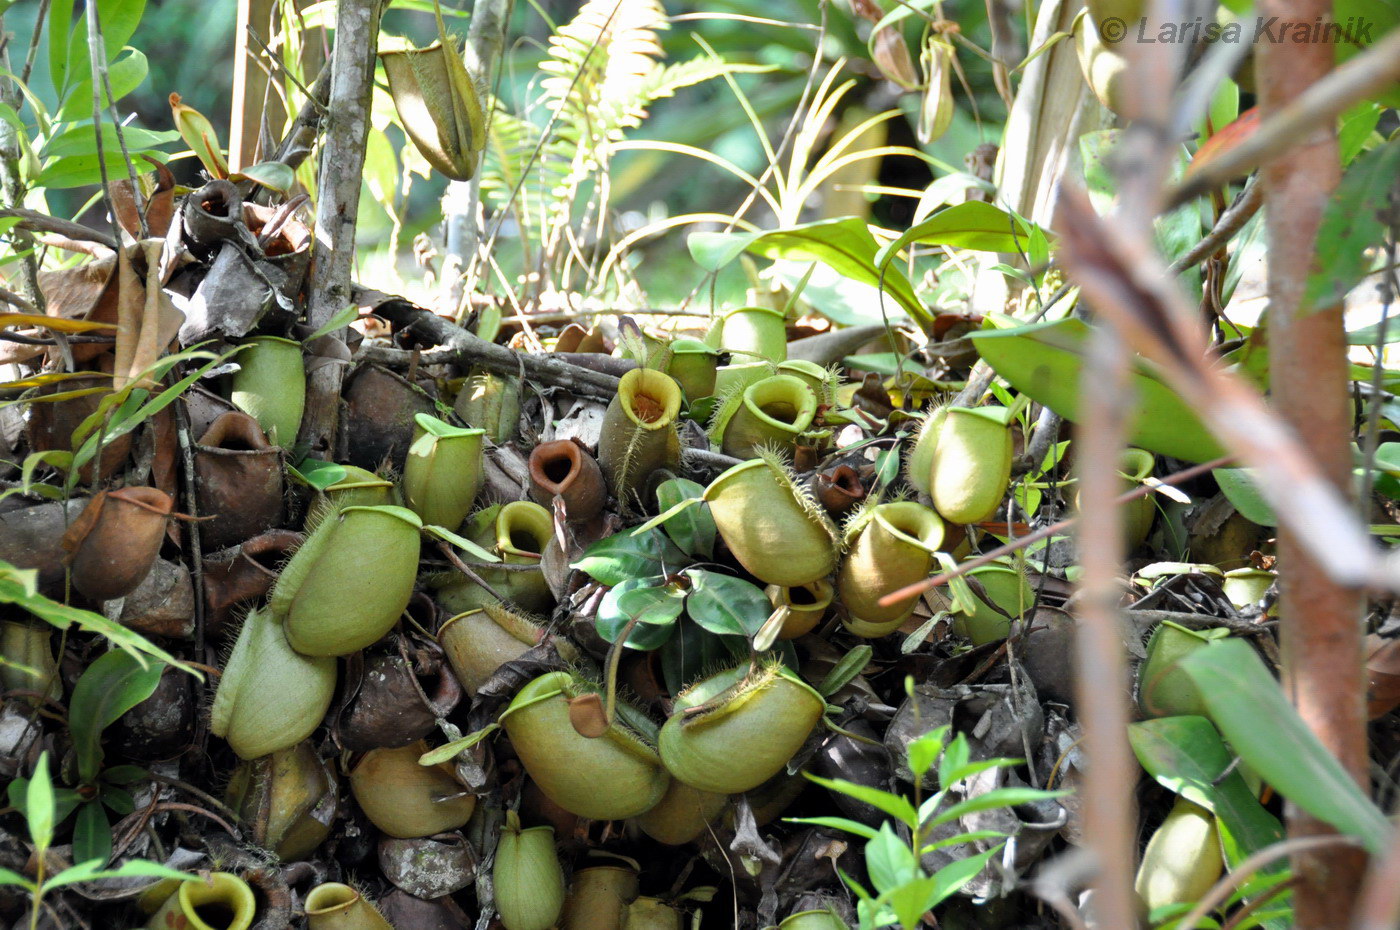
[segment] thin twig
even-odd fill
[[[942,585],[990,562],[1054,535],[1061,534],[1074,526],[1079,517],[1071,516],[1036,530],[1027,535],[960,564],[955,568],[886,595],[880,600],[881,606],[888,606]],[[1163,485],[1179,484],[1212,470],[1230,464],[1232,457],[1226,456],[1188,468],[1160,480],[1154,485],[1141,485],[1115,499],[1112,504],[1117,507],[1156,492]]]
[[[1167,271],[1174,275],[1179,274],[1213,255],[1256,214],[1263,201],[1263,187],[1252,177],[1234,202],[1221,215],[1210,232],[1186,253],[1172,263]]]
[[[1205,916],[1226,900],[1234,890],[1265,866],[1284,857],[1335,846],[1361,848],[1361,842],[1355,837],[1340,835],[1291,838],[1277,842],[1250,855],[1240,862],[1226,875],[1220,879],[1175,926],[1180,930],[1193,930]]]

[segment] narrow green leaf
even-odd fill
[[[419,764],[423,766],[432,766],[451,760],[462,752],[471,748],[501,728],[498,723],[491,723],[485,727],[422,754],[419,758]]]
[[[877,831],[865,824],[847,818],[825,816],[821,817],[795,818],[784,818],[785,822],[808,824],[841,830],[868,839],[872,839],[877,835]]]
[[[422,531],[430,535],[443,540],[464,551],[479,561],[493,563],[502,561],[499,557],[471,541],[444,527],[437,525],[425,525]]]
[[[39,850],[46,850],[51,846],[55,824],[55,805],[53,789],[49,774],[49,756],[46,750],[41,754],[27,788],[25,804],[25,812],[31,839]]]
[[[849,796],[866,803],[892,816],[912,829],[917,825],[917,812],[911,803],[902,797],[876,788],[840,779],[825,779],[808,773],[804,773],[808,779],[832,791]]]
[[[1372,854],[1381,855],[1389,843],[1392,827],[1387,817],[1368,798],[1302,720],[1252,648],[1242,640],[1230,639],[1189,655],[1179,666],[1192,679],[1208,708],[1212,720],[1237,753],[1282,795],[1309,813],[1361,841]]]
[[[867,644],[861,644],[848,651],[819,684],[816,690],[825,697],[829,697],[839,691],[861,674],[869,664],[873,655],[873,647]]]

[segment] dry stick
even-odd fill
[[[351,303],[351,275],[355,252],[355,234],[369,121],[369,109],[374,73],[374,60],[382,8],[380,0],[341,0],[336,4],[335,43],[331,59],[326,136],[320,157],[310,304],[306,322],[318,329]],[[298,442],[311,453],[333,454],[338,423],[343,365],[320,365],[308,375],[306,405]],[[330,337],[343,342],[343,330],[335,330]]]
[[[1289,82],[1299,93],[1294,98],[1281,97],[1281,104],[1266,117],[1252,136],[1239,145],[1202,166],[1168,194],[1168,206],[1177,205],[1223,185],[1289,150],[1331,122],[1349,107],[1400,80],[1400,30],[1391,30],[1367,50],[1303,90],[1298,82]],[[1285,66],[1297,65],[1308,46],[1296,46],[1291,41],[1275,49],[1285,56]],[[1300,19],[1305,11],[1295,6],[1279,6],[1280,14]],[[1269,43],[1262,43],[1260,49],[1273,48]],[[1262,92],[1267,86],[1267,81],[1260,81]]]
[[[1080,387],[1083,414],[1079,537],[1083,572],[1076,651],[1076,694],[1086,750],[1092,762],[1084,774],[1084,838],[1096,861],[1093,882],[1095,915],[1100,926],[1126,928],[1136,927],[1133,877],[1136,858],[1136,817],[1133,802],[1136,768],[1126,736],[1130,718],[1125,697],[1130,691],[1119,602],[1121,592],[1119,580],[1125,548],[1123,529],[1114,505],[1120,457],[1126,442],[1127,417],[1131,401],[1129,355],[1115,331],[1105,327],[1094,333]]]
[[[1080,516],[1072,516],[1043,527],[988,552],[961,563],[953,569],[934,576],[929,579],[909,585],[881,598],[880,606],[889,606],[942,585],[990,562],[1054,535],[1061,534],[1075,525]],[[1115,498],[1111,503],[1114,508],[1154,493],[1162,486],[1179,484],[1212,470],[1229,464],[1233,460],[1233,456],[1227,456],[1193,466],[1159,480],[1156,485],[1142,485]]]
[[[452,351],[434,355],[434,361],[451,361],[470,364],[500,374],[517,375],[523,372],[530,379],[594,397],[609,399],[616,394],[619,378],[568,363],[556,358],[544,358],[523,353],[483,340],[464,329],[426,309],[404,302],[393,301],[376,307],[374,312],[397,326],[412,330],[418,337]],[[366,351],[364,356],[374,359],[376,352]]]
[[[1341,305],[1313,307],[1304,295],[1316,261],[1316,236],[1340,178],[1338,145],[1331,118],[1315,116],[1299,124],[1260,175],[1266,201],[1271,392],[1277,414],[1308,450],[1315,469],[1345,497],[1353,486],[1348,351]],[[1278,530],[1280,638],[1283,686],[1309,728],[1365,792],[1370,790],[1361,594],[1321,568],[1299,528],[1283,520]],[[1307,106],[1313,98],[1335,105],[1340,96],[1324,92],[1335,57],[1331,43],[1290,42],[1260,45],[1257,66],[1263,124],[1252,140],[1258,140],[1269,123],[1287,125],[1291,113],[1325,113]],[[1366,854],[1358,849],[1294,855],[1296,924],[1299,930],[1321,930],[1349,924],[1365,868]],[[1261,15],[1325,20],[1331,13],[1331,0],[1262,0]],[[1366,73],[1388,75],[1377,88],[1400,77],[1400,33],[1394,33],[1355,62],[1382,56]],[[1289,837],[1336,834],[1333,826],[1293,806],[1285,815]],[[1371,84],[1363,80],[1349,86],[1363,89]]]
[[[20,220],[16,227],[28,231],[53,233],[71,240],[96,243],[114,251],[117,247],[117,241],[110,235],[75,222],[54,217],[22,207],[0,208],[0,218],[16,218]]]
[[[1400,919],[1400,830],[1394,830],[1385,857],[1374,861],[1366,876],[1355,912],[1352,930],[1393,930]]]

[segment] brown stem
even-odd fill
[[[1262,179],[1267,206],[1269,314],[1272,392],[1276,410],[1310,452],[1317,469],[1345,495],[1351,484],[1349,369],[1341,306],[1311,307],[1303,296],[1315,261],[1314,244],[1325,210],[1341,175],[1337,143],[1330,119],[1302,123],[1289,139],[1289,150],[1263,168]],[[1365,691],[1362,655],[1361,596],[1339,583],[1316,562],[1296,530],[1285,524],[1279,528],[1280,623],[1284,686],[1311,730],[1362,786],[1368,790]],[[1264,129],[1292,119],[1344,75],[1340,71],[1329,77],[1335,52],[1330,44],[1293,42],[1260,45],[1257,69]],[[1306,851],[1294,855],[1296,922],[1299,930],[1319,930],[1349,924],[1364,873],[1365,853],[1358,849]],[[1330,20],[1331,0],[1263,0],[1261,15]],[[1290,805],[1286,812],[1290,838],[1336,834],[1335,829]],[[1400,75],[1400,34],[1391,34],[1352,64],[1391,50],[1383,71]]]
[[[369,124],[369,109],[382,4],[379,0],[341,0],[336,5],[334,50],[331,58],[326,136],[320,155],[317,210],[308,323],[318,329],[351,303],[351,275],[355,253],[355,234]],[[308,373],[305,411],[298,442],[312,453],[333,457],[338,423],[343,365],[323,365]],[[329,335],[343,341],[343,329]]]
[[[1130,928],[1137,926],[1132,887],[1137,848],[1133,794],[1137,771],[1126,737],[1130,717],[1125,696],[1130,690],[1122,627],[1119,576],[1125,551],[1122,524],[1114,507],[1120,456],[1126,442],[1126,417],[1132,401],[1129,385],[1129,357],[1115,331],[1105,328],[1095,332],[1082,379],[1080,403],[1085,415],[1082,434],[1080,546],[1083,573],[1076,645],[1076,692],[1087,753],[1092,763],[1084,775],[1084,837],[1095,862],[1094,911],[1100,926]]]

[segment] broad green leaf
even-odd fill
[[[40,756],[33,775],[28,782],[25,801],[25,814],[31,839],[36,847],[42,850],[48,849],[52,843],[55,824],[55,804],[53,788],[49,773],[49,756],[46,750]]]
[[[887,821],[881,827],[876,836],[865,845],[866,866],[875,889],[882,894],[889,892],[909,882],[919,879],[922,875],[919,863],[909,845],[896,834]]]
[[[1379,216],[1386,202],[1386,195],[1400,171],[1400,139],[1393,140],[1359,157],[1347,170],[1329,201],[1317,235],[1315,270],[1309,277],[1304,299],[1306,305],[1315,310],[1334,305],[1365,276],[1372,264],[1367,251],[1383,240],[1386,227]]]
[[[713,633],[754,637],[762,627],[772,610],[771,603],[761,589],[751,583],[735,577],[703,569],[686,569],[685,574],[692,584],[687,603],[688,615],[700,626]]]
[[[921,779],[928,773],[943,751],[946,737],[950,729],[949,725],[943,725],[921,735],[908,744],[906,752],[911,772],[916,778]],[[946,783],[940,786],[946,787]]]
[[[147,57],[137,49],[127,48],[119,58],[109,66],[108,72],[112,93],[116,100],[120,100],[137,89],[146,80],[149,70]],[[58,116],[59,120],[68,121],[91,119],[93,112],[93,88],[90,78],[84,78],[67,96]],[[101,106],[105,115],[111,103],[103,86]]]
[[[44,166],[34,180],[34,186],[55,189],[67,189],[100,183],[103,175],[101,166],[105,164],[107,178],[112,179],[127,178],[126,163],[120,150],[114,146],[105,149],[102,161],[95,154],[57,157]],[[164,161],[164,154],[154,150],[132,150],[131,154],[138,173],[150,166],[138,157],[147,154],[159,161]]]
[[[720,269],[746,250],[772,259],[803,259],[823,262],[847,277],[877,287],[883,287],[910,316],[924,325],[932,324],[932,316],[915,294],[913,287],[900,269],[889,266],[882,277],[875,263],[879,247],[865,222],[856,216],[824,220],[777,230],[748,233],[693,233],[688,240],[688,246],[697,263],[710,270]]]
[[[164,666],[158,663],[142,663],[128,653],[114,650],[103,655],[90,664],[77,681],[70,700],[69,727],[72,736],[80,781],[86,784],[94,783],[100,771],[103,755],[100,742],[102,731],[129,710],[149,697],[158,685]]]
[[[970,334],[972,341],[983,358],[1016,389],[1071,421],[1078,421],[1081,376],[1090,333],[1088,325],[1076,318],[999,330],[985,330]],[[1130,425],[1129,444],[1192,462],[1204,462],[1220,457],[1224,452],[1189,406],[1154,373],[1151,363],[1138,358],[1131,380],[1136,402]]]
[[[1363,101],[1341,115],[1338,134],[1339,161],[1345,167],[1351,163],[1374,134],[1382,113],[1382,108],[1373,101]]]
[[[666,643],[674,633],[677,620],[685,607],[685,595],[667,583],[662,576],[646,578],[632,578],[610,589],[600,602],[595,621],[597,632],[607,642],[616,642],[625,627],[635,619],[637,623],[628,635],[625,645],[629,648],[645,651],[657,649]]]
[[[695,557],[712,557],[717,530],[707,503],[696,506],[692,506],[678,513],[664,524],[664,532],[685,552]],[[672,478],[662,483],[657,489],[658,504],[662,511],[668,510],[684,500],[698,498],[703,495],[704,489],[698,482],[682,478]]]
[[[297,463],[295,467],[288,465],[289,470],[293,472],[306,484],[318,490],[324,490],[344,479],[348,473],[344,466],[321,460],[306,458]]]
[[[1250,470],[1241,468],[1221,468],[1212,471],[1222,492],[1239,513],[1252,522],[1262,526],[1277,526],[1278,519],[1251,477]]]
[[[113,845],[112,829],[101,801],[94,799],[79,807],[73,834],[73,858],[78,861],[95,860],[102,864],[106,863],[111,856]]]
[[[624,531],[605,538],[589,546],[580,559],[571,566],[586,573],[601,584],[615,586],[636,577],[665,574],[670,567],[678,567],[688,561],[657,529],[634,536],[631,531]]]
[[[980,201],[969,201],[940,210],[927,219],[911,228],[880,250],[876,262],[876,268],[886,268],[900,251],[912,244],[939,245],[978,251],[1016,253],[1027,251],[1030,246],[1031,224],[992,204]]]
[[[135,32],[144,11],[146,0],[96,0],[102,36],[104,61],[110,63],[115,55],[126,45]],[[55,35],[67,34],[66,61],[66,82],[55,81],[55,87],[70,91],[75,83],[84,81],[91,75],[86,8],[87,0],[82,5],[83,13],[68,32],[73,7],[71,0],[67,3],[69,18],[54,19],[60,12],[55,5],[50,11],[50,26]]]
[[[1233,866],[1246,856],[1283,839],[1284,833],[1279,821],[1264,809],[1237,770],[1231,770],[1233,756],[1210,721],[1200,716],[1181,716],[1149,720],[1129,725],[1129,738],[1135,754],[1145,770],[1162,785],[1215,814],[1224,830],[1225,850],[1229,861]]]
[[[893,817],[911,828],[917,826],[917,812],[911,803],[901,796],[869,786],[840,779],[825,779],[808,773],[804,773],[808,779],[829,790],[852,797],[876,808]]]
[[[1211,719],[1238,754],[1281,794],[1309,813],[1361,841],[1372,854],[1380,855],[1389,845],[1392,828],[1389,821],[1308,728],[1252,648],[1242,640],[1230,639],[1189,655],[1179,666],[1192,680],[1209,709]]]
[[[68,129],[48,141],[39,152],[42,158],[55,158],[69,156],[96,155],[96,137],[91,124],[87,122]],[[122,135],[130,151],[148,150],[178,139],[180,135],[173,131],[154,131],[133,127],[123,127]],[[105,153],[115,153],[116,162],[122,163],[115,127],[105,121],[102,125],[102,141]],[[135,163],[138,173],[152,170],[147,163]],[[122,173],[126,174],[123,162]]]
[[[250,180],[262,186],[281,193],[289,192],[295,182],[295,171],[286,164],[274,161],[254,164],[232,174],[229,180],[236,181]]]
[[[967,765],[970,758],[970,749],[964,734],[959,733],[948,744],[939,763],[938,780],[939,787],[946,790],[954,785],[958,779],[955,774],[958,770]],[[917,773],[923,771],[928,771],[926,766],[923,770],[912,770]]]

